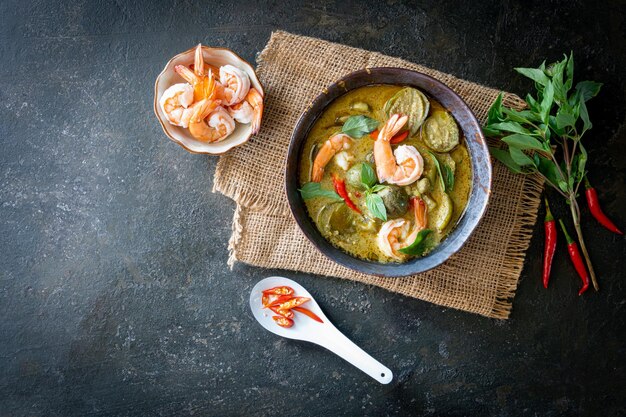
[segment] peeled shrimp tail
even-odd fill
[[[263,111],[264,106],[263,102],[263,98],[261,94],[255,88],[251,88],[245,100],[251,105],[253,111],[252,128],[252,134],[256,134],[260,129]]]
[[[178,74],[189,83],[193,85],[197,84],[199,81],[199,77],[190,69],[186,66],[182,65],[176,65],[174,69],[177,74]]]
[[[196,48],[195,52],[194,61],[194,71],[197,76],[201,77],[205,75],[205,65],[202,51],[202,47],[201,43],[199,43]]]
[[[345,148],[347,148],[351,145],[352,141],[349,136],[342,134],[338,134],[333,136],[324,143],[317,154],[313,163],[311,177],[312,182],[320,182],[323,177],[325,167],[330,161],[336,153]]]

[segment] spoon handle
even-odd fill
[[[326,328],[325,331],[319,333],[317,338],[313,342],[324,347],[334,353],[361,370],[382,384],[387,384],[391,382],[393,378],[392,371],[372,357],[349,339],[332,325]]]

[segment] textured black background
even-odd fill
[[[573,50],[577,59],[576,76],[606,83],[589,108],[594,125],[585,142],[590,154],[590,177],[599,190],[607,212],[626,227],[626,131],[623,123],[626,100],[626,23],[623,2],[534,1],[470,2],[441,1],[364,3],[320,1],[311,4],[263,0],[232,3],[141,1],[35,1],[0,2],[0,335],[0,416],[192,415],[229,416],[303,415],[497,415],[501,416],[626,415],[624,240],[595,225],[584,210],[584,228],[603,290],[577,297],[579,283],[560,243],[550,290],[540,287],[542,224],[537,224],[509,321],[502,322],[448,309],[347,281],[237,265],[232,272],[226,265],[233,202],[210,192],[216,157],[190,155],[165,137],[152,113],[153,81],[169,58],[201,41],[208,45],[230,47],[252,62],[275,28],[396,55],[477,82],[524,94],[532,85],[512,71],[513,66],[534,66]],[[309,289],[338,328],[395,372],[393,384],[383,386],[317,346],[280,339],[262,329],[252,318],[246,303],[250,288],[261,278],[277,273],[292,277]],[[556,213],[566,215],[566,207],[555,200]]]

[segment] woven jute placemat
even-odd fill
[[[321,254],[300,231],[290,213],[284,191],[284,177],[288,144],[295,123],[308,104],[329,84],[352,71],[369,67],[403,67],[427,74],[443,82],[457,92],[467,103],[482,123],[499,91],[457,78],[398,58],[280,31],[274,32],[258,59],[257,73],[265,89],[265,110],[261,132],[246,144],[221,156],[215,173],[214,190],[232,198],[237,204],[233,222],[233,231],[229,244],[231,266],[237,261],[261,267],[288,269],[358,281],[445,306],[500,319],[508,318],[538,209],[543,184],[537,177],[514,175],[499,163],[494,164],[492,193],[488,209],[482,221],[463,248],[442,265],[433,270],[412,277],[385,278],[360,274],[338,265]],[[525,102],[513,94],[504,94],[505,105],[521,108]]]

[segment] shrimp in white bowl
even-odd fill
[[[201,141],[210,143],[222,140],[229,136],[235,130],[235,122],[229,114],[223,107],[219,106],[219,100],[211,100],[205,99],[198,102],[193,115],[189,124],[189,130],[191,135],[195,138]]]
[[[403,259],[406,255],[402,254],[399,250],[412,244],[417,237],[418,233],[426,227],[427,221],[427,208],[425,203],[420,197],[414,197],[411,201],[412,207],[414,212],[415,220],[412,230],[410,222],[402,218],[390,220],[384,223],[378,233],[376,240],[380,250],[388,257],[396,259]]]
[[[222,100],[224,105],[229,106],[239,103],[245,99],[249,92],[250,88],[250,80],[247,74],[240,69],[232,65],[225,65],[219,68],[219,79],[220,85],[218,88],[218,98]]]
[[[165,90],[159,102],[161,108],[169,123],[176,126],[187,128],[193,113],[191,106],[194,100],[194,89],[190,84],[184,83],[179,83],[171,86]]]
[[[244,100],[239,103],[233,105],[228,108],[229,113],[237,122],[245,124],[248,123],[252,123],[252,134],[258,133],[262,117],[263,109],[263,98],[256,88],[250,88],[248,93]]]
[[[406,124],[408,117],[404,115],[394,114],[389,119],[380,131],[378,138],[374,144],[374,156],[377,174],[379,181],[402,186],[411,184],[419,179],[423,173],[424,163],[423,158],[419,152],[415,147],[408,145],[402,145],[398,147],[393,152],[390,141],[402,128]]]

